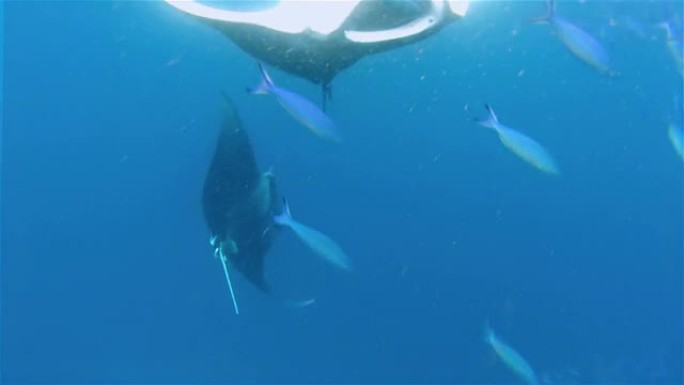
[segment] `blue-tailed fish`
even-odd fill
[[[316,230],[294,220],[291,214],[288,203],[284,200],[284,209],[282,214],[274,216],[274,222],[282,226],[290,228],[303,242],[317,254],[330,263],[341,269],[351,271],[351,261],[343,250],[334,241],[324,234]]]
[[[668,136],[675,150],[680,157],[684,160],[684,132],[681,127],[674,124],[670,124],[668,128]]]
[[[328,116],[312,102],[299,94],[277,86],[273,82],[260,62],[259,67],[262,76],[262,80],[260,84],[249,90],[254,94],[273,94],[284,109],[299,122],[321,137],[339,142],[341,139],[335,124],[329,116]]]
[[[485,324],[485,342],[490,345],[499,358],[502,360],[504,364],[529,385],[535,385],[539,384],[538,380],[534,371],[525,359],[514,349],[503,341],[498,338],[487,322]]]
[[[559,170],[553,158],[547,150],[534,140],[527,136],[515,130],[500,123],[493,109],[487,104],[484,105],[490,115],[486,118],[477,122],[481,125],[490,128],[496,131],[502,143],[515,154],[533,166],[542,171],[549,174],[558,174]]]
[[[572,23],[558,16],[555,11],[555,4],[554,0],[547,0],[548,7],[546,15],[532,19],[532,22],[539,23],[550,23],[557,35],[565,46],[577,57],[603,74],[612,75],[616,75],[616,72],[611,69],[609,55],[607,51],[600,42],[589,33]]]

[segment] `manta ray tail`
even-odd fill
[[[220,256],[220,258],[227,282],[231,296],[234,307],[235,313],[239,315],[239,311],[235,295],[230,277],[227,266],[227,258],[221,251]]]
[[[332,87],[330,83],[324,83],[322,86],[322,109],[325,113],[327,110],[327,102],[332,99]]]

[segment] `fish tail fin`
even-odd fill
[[[293,220],[287,200],[283,197],[283,211],[281,214],[277,215],[274,216],[273,219],[275,223],[282,226],[286,226],[290,224]]]
[[[265,94],[270,93],[274,85],[270,77],[261,63],[258,63],[258,65],[262,78],[260,83],[254,87],[248,89],[248,92],[255,94]]]
[[[548,0],[546,1],[547,5],[547,10],[545,14],[537,17],[531,18],[528,23],[536,24],[547,23],[551,22],[551,21],[555,15],[555,1],[553,0]]]
[[[486,118],[482,119],[476,119],[476,122],[481,125],[488,128],[496,129],[497,126],[499,126],[499,122],[497,117],[494,111],[489,105],[485,103],[485,108],[486,108],[488,112],[488,116]]]
[[[674,40],[674,35],[672,31],[672,27],[668,21],[664,21],[656,24],[655,23],[655,27],[661,29],[665,32],[666,36],[666,41],[670,41]]]
[[[274,166],[272,165],[270,165],[266,172],[265,173],[265,174],[270,175],[274,175]]]
[[[492,328],[488,319],[485,319],[483,329],[483,333],[484,341],[487,343],[491,343],[491,342],[494,338],[494,332]]]

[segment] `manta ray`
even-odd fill
[[[274,175],[270,171],[262,172],[259,168],[249,138],[241,123],[235,108],[228,98],[224,95],[226,113],[218,137],[215,150],[203,185],[202,204],[204,217],[211,234],[210,242],[215,254],[221,261],[236,313],[239,312],[229,272],[229,267],[240,272],[253,284],[264,293],[271,294],[271,288],[264,278],[264,264],[266,255],[277,236],[284,229],[289,229],[316,254],[323,260],[344,271],[351,271],[351,260],[336,242],[323,233],[292,218],[288,204],[278,191]],[[309,299],[302,301],[286,300],[290,306],[299,307],[310,305],[314,300]]]
[[[264,278],[264,259],[280,228],[273,220],[274,216],[283,211],[283,200],[278,192],[273,173],[260,171],[249,138],[243,129],[235,108],[225,96],[226,110],[224,120],[218,136],[215,152],[204,182],[202,201],[204,217],[211,234],[211,244],[217,257],[221,258],[231,292],[234,295],[227,267],[229,265],[243,274],[248,280],[265,293],[270,293],[271,289]],[[238,307],[233,297],[236,313]]]
[[[335,76],[364,57],[407,45],[424,39],[436,33],[448,24],[465,16],[469,5],[468,0],[388,0],[298,1],[280,0],[270,7],[256,11],[237,11],[219,8],[217,2],[201,2],[197,0],[164,0],[170,5],[209,24],[231,40],[244,51],[259,60],[320,85],[326,90]]]

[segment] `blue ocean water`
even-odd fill
[[[362,60],[334,80],[329,113],[345,136],[342,145],[320,140],[288,116],[271,96],[249,95],[244,90],[260,80],[255,61],[215,31],[161,2],[12,1],[3,3],[2,268],[1,371],[3,383],[511,383],[519,382],[484,342],[485,321],[528,360],[544,383],[684,383],[684,248],[683,165],[667,138],[668,123],[682,124],[682,82],[656,23],[683,13],[680,2],[562,2],[557,10],[599,38],[607,47],[621,76],[603,77],[574,57],[544,25],[528,25],[525,20],[544,12],[543,2],[476,2],[467,17],[422,42]],[[213,258],[201,207],[201,191],[222,115],[221,89],[234,99],[263,169],[272,168],[296,218],[326,233],[342,245],[355,264],[351,275],[329,267],[289,233],[282,233],[268,256],[267,275],[278,296],[266,297],[239,275],[233,275],[242,314],[235,316],[219,262]],[[494,133],[472,122],[485,114],[484,102],[493,105],[501,121],[535,138],[554,154],[562,173],[556,177],[541,174],[503,147]],[[318,101],[319,87],[276,69],[269,69],[276,83]],[[278,298],[311,298],[317,302],[301,310],[283,306]],[[646,37],[624,27],[627,16],[647,30]]]

